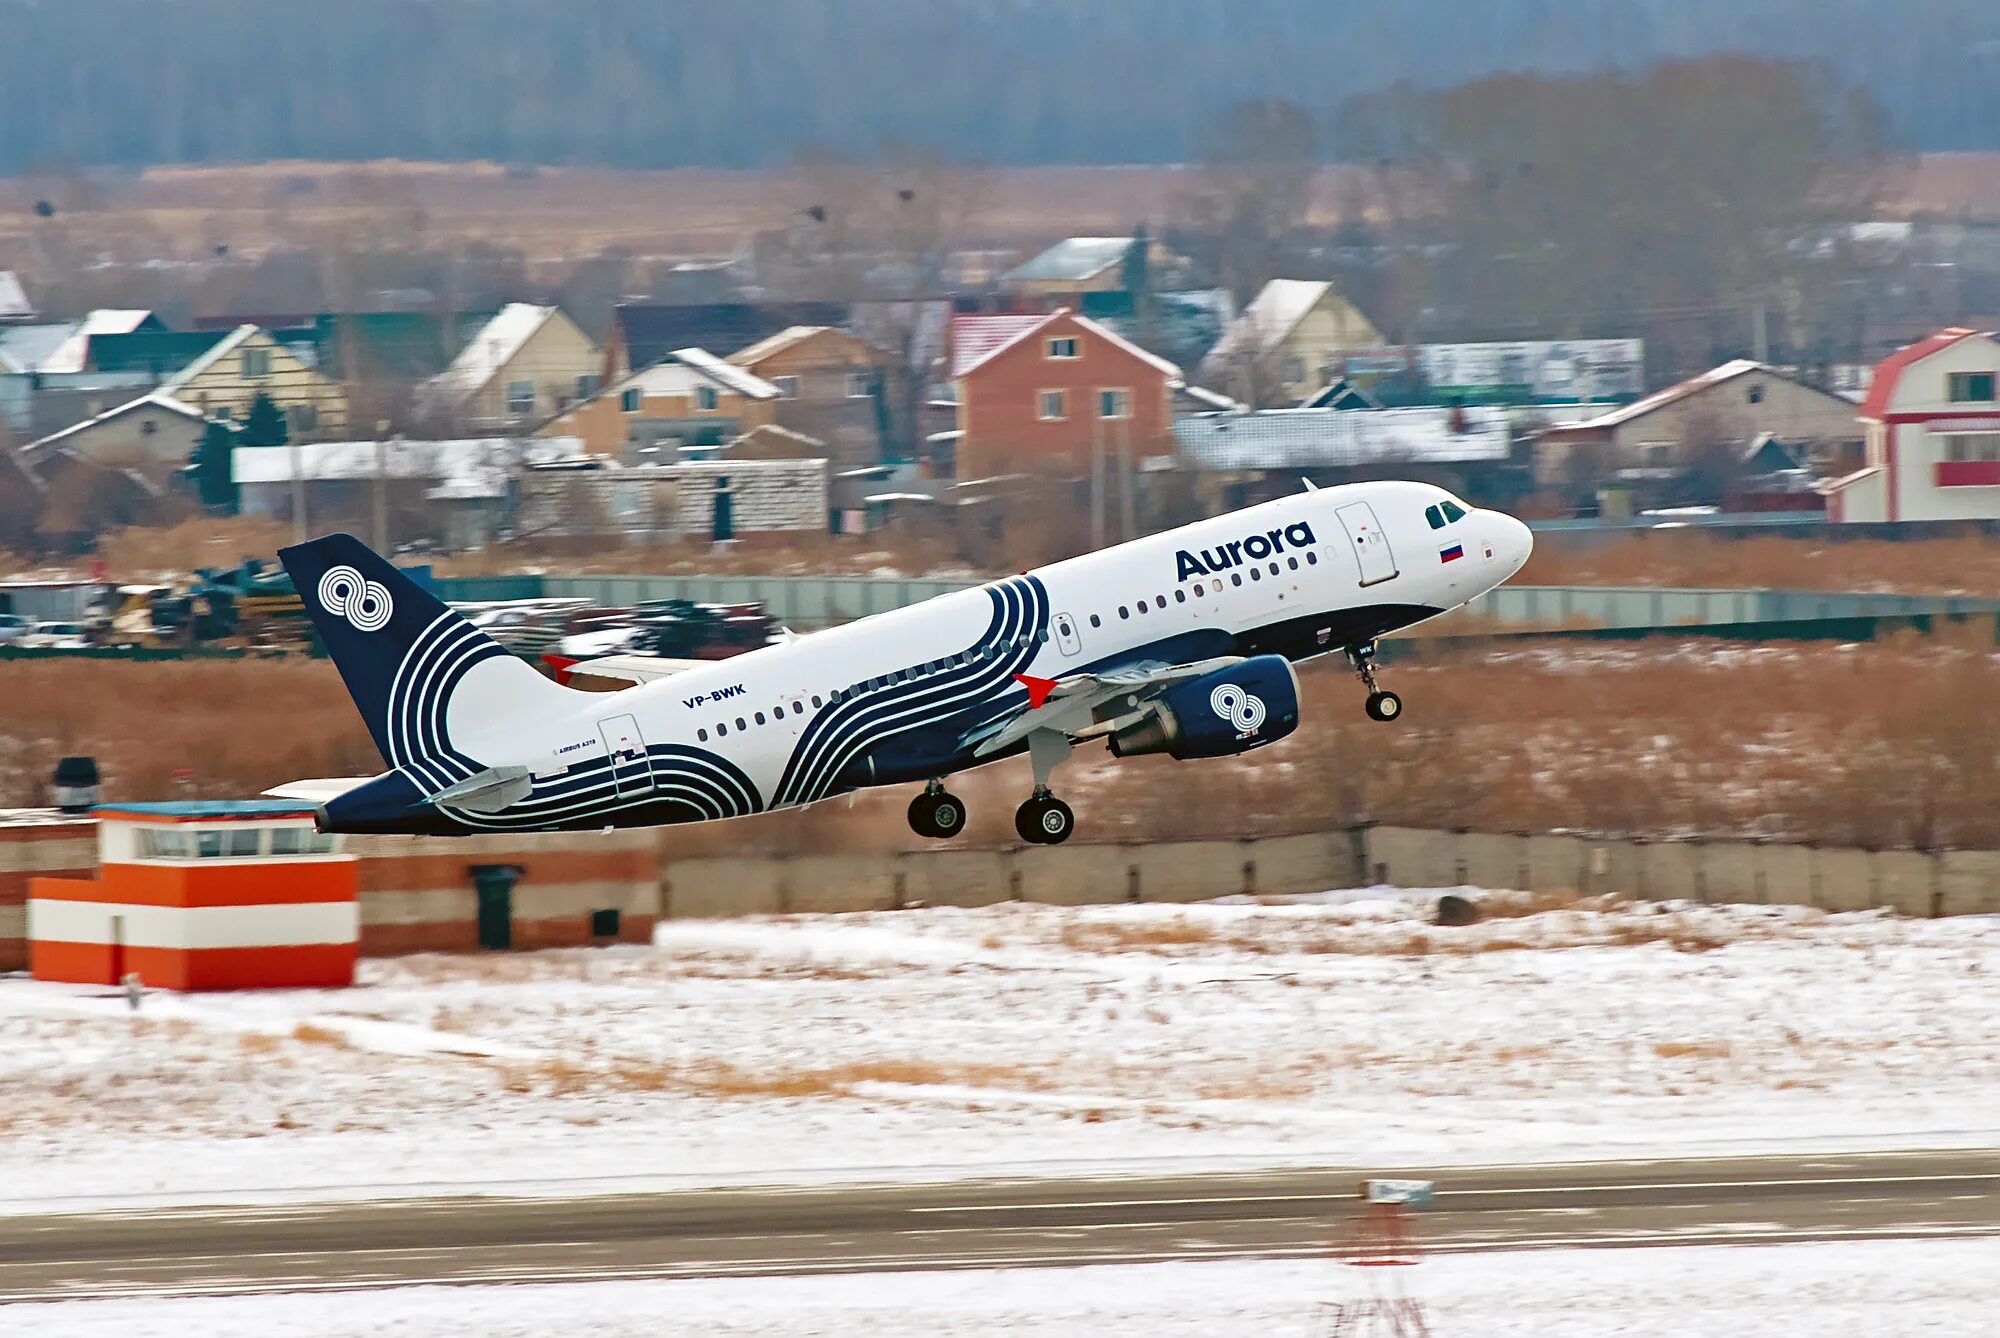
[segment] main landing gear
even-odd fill
[[[910,804],[908,815],[911,828],[921,836],[946,839],[957,836],[965,827],[966,811],[962,800],[944,790],[941,782],[933,780]]]
[[[1358,676],[1369,690],[1364,709],[1370,719],[1387,722],[1398,719],[1402,712],[1401,699],[1396,693],[1382,689],[1377,680],[1374,661],[1377,653],[1377,643],[1371,641],[1361,646],[1348,648],[1347,654]]]
[[[1074,813],[1068,805],[1048,792],[1047,787],[1038,787],[1033,795],[1018,808],[1016,815],[1016,829],[1022,840],[1031,844],[1055,845],[1066,841],[1074,831]]]
[[[1054,770],[1069,759],[1073,746],[1065,732],[1054,729],[1037,729],[1029,735],[1028,740],[1034,787],[1030,797],[1016,812],[1016,829],[1023,841],[1032,844],[1055,845],[1063,843],[1073,834],[1075,822],[1073,810],[1050,792],[1049,781]]]

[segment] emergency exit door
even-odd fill
[[[1356,502],[1338,508],[1337,513],[1357,560],[1359,571],[1359,584],[1364,587],[1394,578],[1398,573],[1390,544],[1370,504],[1366,502]]]
[[[621,797],[640,794],[650,790],[653,784],[647,747],[634,716],[627,714],[600,720],[600,734],[609,761],[616,792]]]

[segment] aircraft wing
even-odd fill
[[[580,660],[557,655],[548,655],[543,658],[555,672],[557,681],[566,685],[571,677],[578,674],[642,684],[716,663],[712,660],[680,659],[646,655],[623,654]]]
[[[962,742],[973,746],[975,755],[983,758],[1018,743],[1039,729],[1057,730],[1072,737],[1104,732],[1116,720],[1136,710],[1168,687],[1242,662],[1242,657],[1226,656],[1179,664],[1148,661],[1051,680],[1020,675],[1030,694],[1027,703],[1004,716],[975,727]]]

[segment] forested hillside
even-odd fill
[[[1572,70],[1722,50],[1818,61],[1867,89],[1887,112],[1892,140],[1904,148],[2000,147],[2000,4],[1982,0],[1406,0],[1390,5],[1339,0],[734,0],[302,0],[253,6],[240,0],[0,0],[0,172],[60,161],[88,164],[397,157],[654,166],[754,166],[787,159],[804,144],[853,147],[899,136],[987,162],[1176,162],[1196,157],[1201,134],[1227,103],[1249,96],[1284,98],[1323,118],[1328,149],[1340,151],[1335,112],[1347,98],[1405,80],[1432,87],[1503,69]]]

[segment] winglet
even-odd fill
[[[1319,490],[1318,485],[1309,477],[1302,476],[1301,481],[1304,487],[1307,492],[1315,492]]]
[[[1057,686],[1057,680],[1016,673],[1014,678],[1025,686],[1029,695],[1029,709],[1039,709],[1047,700]]]

